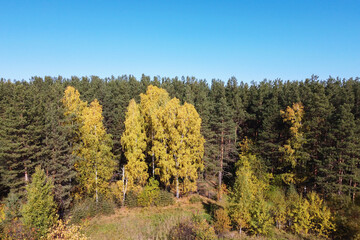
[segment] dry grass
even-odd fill
[[[174,206],[160,207],[137,208],[131,209],[125,208],[117,209],[114,215],[106,216],[99,216],[90,220],[85,229],[85,234],[94,240],[127,239],[167,239],[167,236],[173,226],[180,222],[190,218],[194,213],[205,214],[204,210],[201,203],[193,204],[189,204],[187,198],[179,200]]]
[[[174,226],[181,222],[185,222],[191,218],[193,214],[199,214],[208,219],[211,216],[205,210],[207,206],[221,206],[222,204],[207,198],[201,197],[203,201],[192,204],[189,203],[190,196],[178,200],[174,205],[165,207],[127,208],[116,209],[115,214],[106,216],[98,216],[88,221],[85,233],[90,239],[95,240],[120,240],[118,239],[131,240],[167,239],[168,234]],[[313,236],[305,237],[298,236],[278,230],[274,228],[273,234],[267,237],[261,236],[248,236],[244,233],[240,235],[237,231],[232,231],[225,234],[218,239],[262,240],[279,239],[299,240],[304,239],[308,240],[313,239],[318,239]]]

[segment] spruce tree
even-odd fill
[[[27,201],[22,207],[21,212],[23,217],[22,220],[25,226],[30,228],[34,228],[38,230],[40,235],[43,236],[48,232],[49,228],[53,226],[57,219],[57,208],[56,204],[54,200],[53,189],[54,187],[52,181],[46,176],[44,171],[38,166],[35,170],[35,172],[32,176],[31,182],[26,188],[26,197]]]

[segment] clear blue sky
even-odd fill
[[[32,76],[69,76],[97,75],[101,77],[131,74],[140,77],[142,73],[152,76],[157,75],[170,77],[187,75],[209,80],[215,78],[226,80],[232,76],[246,82],[277,78],[295,80],[301,80],[314,74],[319,75],[323,80],[329,76],[352,77],[360,76],[360,1],[356,0],[331,1],[307,0],[259,1],[255,0],[235,1],[193,1],[171,1],[69,1],[65,0],[23,1],[0,1],[0,76],[9,79],[28,79]]]

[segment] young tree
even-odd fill
[[[264,198],[264,191],[267,186],[267,184],[255,176],[252,166],[252,162],[257,162],[256,156],[249,152],[249,143],[246,138],[241,145],[242,152],[240,155],[240,160],[236,163],[237,168],[234,186],[230,194],[229,212],[232,219],[239,229],[240,234],[243,228],[250,228],[250,231],[255,233],[266,234],[268,233],[271,222],[269,211],[269,207]]]
[[[22,220],[25,225],[32,228],[35,228],[39,230],[40,235],[45,235],[50,227],[56,222],[57,218],[57,207],[55,201],[54,202],[53,187],[54,187],[51,179],[47,178],[44,171],[38,166],[32,176],[32,180],[30,184],[26,186],[26,197],[27,201],[22,207],[21,211],[23,216]]]

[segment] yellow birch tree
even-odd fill
[[[150,84],[147,89],[146,94],[140,94],[141,101],[140,104],[140,109],[141,113],[144,118],[145,122],[145,129],[147,137],[148,147],[148,153],[151,157],[152,176],[155,177],[155,161],[156,157],[155,156],[155,136],[158,130],[156,126],[158,126],[158,122],[159,120],[157,112],[160,108],[165,106],[170,99],[168,94],[166,90],[157,87]]]
[[[74,130],[73,149],[73,154],[79,157],[78,158],[75,164],[75,169],[76,169],[81,191],[90,195],[93,195],[98,202],[99,193],[105,194],[108,188],[108,182],[112,176],[116,164],[114,160],[111,151],[112,142],[111,135],[106,133],[106,129],[103,125],[102,107],[96,99],[88,107],[86,102],[80,100],[80,94],[74,87],[68,86],[65,91],[62,101],[65,108],[65,114],[68,118],[68,123],[71,124]]]
[[[166,104],[167,105],[158,112],[158,117],[161,119],[158,128],[156,136],[155,152],[157,153],[158,167],[155,172],[160,175],[160,180],[167,185],[169,185],[171,179],[174,179],[172,183],[175,189],[176,197],[179,198],[180,192],[184,193],[196,190],[196,180],[198,176],[197,173],[199,169],[203,169],[203,164],[202,159],[204,152],[204,139],[200,132],[201,120],[193,105],[185,103],[182,107],[178,98],[174,98]]]
[[[78,150],[77,155],[81,158],[75,163],[75,168],[80,176],[78,178],[81,185],[86,192],[91,195],[94,195],[97,202],[99,193],[104,194],[107,192],[110,178],[112,177],[116,165],[111,152],[111,146],[112,144],[111,135],[106,133],[106,129],[103,125],[102,107],[96,99],[90,104],[90,106],[83,109],[81,116],[82,125],[80,128],[81,145]]]
[[[118,184],[122,189],[123,198],[122,199],[124,205],[126,192],[137,186],[144,186],[148,178],[148,174],[147,171],[148,167],[145,161],[145,156],[144,152],[146,149],[146,135],[144,127],[144,120],[140,113],[139,108],[134,99],[132,99],[129,104],[128,109],[126,115],[125,126],[125,130],[122,136],[121,141],[125,154],[126,159],[128,160],[127,164],[123,168],[122,184]]]
[[[302,103],[294,103],[292,107],[288,106],[285,111],[280,110],[280,114],[283,118],[283,122],[286,122],[290,124],[290,132],[291,136],[282,147],[278,149],[284,154],[283,159],[285,163],[290,164],[293,171],[288,173],[283,173],[282,176],[283,181],[287,184],[295,183],[301,180],[296,177],[295,171],[294,171],[299,162],[304,156],[302,156],[301,151],[302,146],[305,142],[303,134],[301,130],[302,125],[302,121],[304,113],[304,108]]]

